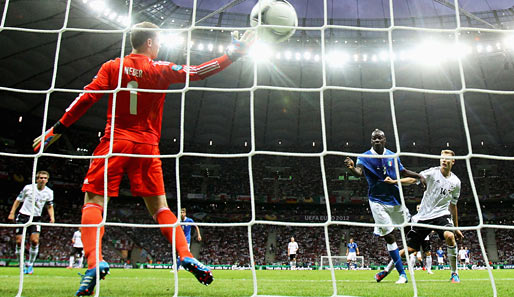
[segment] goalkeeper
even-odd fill
[[[156,61],[160,47],[158,26],[147,21],[134,25],[129,38],[133,49],[130,55],[104,63],[91,83],[84,88],[87,91],[105,91],[114,90],[118,87],[128,88],[152,89],[156,92],[119,91],[116,96],[115,115],[113,115],[113,94],[109,94],[109,101],[105,134],[92,155],[97,156],[104,156],[109,153],[112,141],[112,153],[118,153],[148,155],[159,155],[159,142],[161,135],[161,125],[165,94],[159,91],[168,89],[169,85],[175,83],[184,83],[188,75],[191,81],[202,80],[221,71],[245,54],[254,37],[253,32],[247,31],[240,40],[234,39],[232,46],[228,47],[225,55],[197,66],[178,65],[170,62]],[[104,201],[104,170],[107,169],[107,197],[118,197],[120,181],[125,172],[129,176],[132,195],[143,197],[148,210],[158,224],[173,224],[178,220],[170,210],[166,201],[161,162],[159,158],[144,158],[115,156],[108,158],[108,168],[105,168],[105,160],[101,158],[93,159],[83,183],[82,189],[85,193],[84,205],[82,211],[82,224],[100,224],[102,220]],[[100,279],[109,273],[109,266],[102,258],[101,243],[105,227],[82,227],[82,238],[88,269],[82,279],[76,296],[92,295],[96,282],[96,269],[100,269]],[[55,141],[95,103],[102,97],[102,93],[85,93],[79,95],[68,108],[60,120],[50,129],[34,140],[34,151],[42,151]],[[182,228],[176,228],[176,235],[173,239],[173,227],[160,227],[163,234],[171,243],[175,238],[176,248],[183,267],[192,273],[203,285],[209,285],[213,280],[212,271],[195,259],[189,250]],[[97,230],[100,230],[99,250],[96,250]],[[117,83],[121,71],[121,86]],[[113,129],[113,139],[109,138]],[[97,255],[100,261],[96,263]]]

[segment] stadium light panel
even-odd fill
[[[363,54],[362,56],[362,60],[365,62],[367,62],[368,58],[368,55],[367,54]]]
[[[112,12],[109,16],[109,19],[112,20],[115,18],[116,18],[117,14],[116,12]]]
[[[389,56],[388,52],[384,51],[381,51],[379,55],[381,60],[383,61],[387,61],[387,60]]]
[[[93,1],[89,3],[90,8],[94,11],[99,12],[103,11],[106,6],[105,2],[97,0],[98,1]]]
[[[486,51],[488,52],[492,52],[493,48],[491,45],[487,45],[486,47]]]
[[[378,60],[378,58],[376,54],[373,54],[371,59],[373,62],[377,62]]]
[[[299,61],[301,59],[301,55],[298,51],[295,55],[296,60]]]
[[[320,56],[317,54],[315,55],[314,56],[314,61],[317,62],[320,60]]]
[[[289,60],[292,58],[292,53],[290,51],[286,51],[285,53],[285,57],[288,61]]]
[[[212,52],[214,47],[213,44],[208,44],[208,46],[207,47],[210,52]]]
[[[224,52],[222,51],[224,50],[222,45],[219,45],[218,48],[218,52],[220,53]]]
[[[265,61],[269,60],[270,57],[272,57],[272,50],[270,46],[268,44],[260,42],[256,42],[254,46],[251,49],[249,54],[252,58],[257,60],[258,61]]]
[[[112,10],[108,7],[106,7],[103,12],[103,14],[106,18],[107,17],[110,15],[111,11]]]
[[[504,42],[505,47],[510,49],[514,49],[514,38],[513,36],[509,36],[505,38],[504,38],[503,42]]]
[[[281,59],[281,55],[278,51],[278,53],[276,53],[275,58],[279,60]]]
[[[483,46],[480,44],[479,43],[476,47],[478,53],[481,53],[483,50]]]
[[[198,46],[198,50],[204,50],[204,44],[202,43],[201,42]]]
[[[311,58],[311,53],[309,52],[305,52],[303,56],[304,59],[306,60],[310,60]]]
[[[20,116],[19,119],[19,123],[21,123],[23,119],[23,116]]]

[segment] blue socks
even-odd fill
[[[396,268],[400,275],[405,274],[405,273],[402,261],[399,254],[399,250],[396,243],[392,243],[394,244],[387,244],[387,248],[390,255],[393,261]]]

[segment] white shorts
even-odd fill
[[[402,224],[408,220],[408,211],[400,205],[387,205],[374,202],[370,200],[369,203],[370,207],[374,220],[376,224]],[[384,236],[390,233],[395,229],[391,226],[387,227],[381,227],[375,226],[374,230],[374,234],[380,236]]]
[[[357,258],[356,253],[357,252],[349,252],[347,257],[347,261],[356,261]]]
[[[468,258],[465,259],[465,264],[470,264],[470,259]]]
[[[438,257],[438,264],[444,264],[444,258],[442,257]]]

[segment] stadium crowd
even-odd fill
[[[253,157],[253,169],[256,220],[300,222],[322,222],[326,220],[326,204],[319,158],[303,158],[257,155]],[[248,176],[248,162],[246,158],[209,158],[181,157],[180,164],[181,205],[188,207],[188,214],[199,222],[248,222],[252,219]],[[307,265],[317,263],[326,252],[324,229],[317,227],[283,227],[256,224],[252,228],[252,244],[256,264],[287,263],[286,246],[291,236],[295,236],[300,247],[298,262]],[[471,164],[481,210],[485,223],[513,224],[514,181],[507,176],[514,168],[512,162],[481,159],[472,159]],[[82,159],[39,157],[37,167],[51,172],[49,185],[55,192],[55,215],[57,223],[79,223],[83,195],[80,188],[90,160]],[[367,202],[367,184],[365,180],[351,178],[343,166],[343,157],[327,156],[325,160],[327,188],[333,220],[371,223],[372,219]],[[109,227],[105,240],[105,258],[113,262],[123,261],[135,248],[141,249],[147,262],[161,263],[172,261],[171,245],[159,236],[159,228]],[[193,244],[199,246],[200,260],[210,264],[249,264],[248,239],[248,227],[201,227],[204,241]],[[389,257],[369,228],[339,225],[328,228],[332,255],[345,255],[346,249],[345,243],[351,235],[358,242],[366,264],[384,264]],[[5,198],[0,205],[0,216],[5,224],[12,203],[23,186],[31,182],[34,159],[4,157],[0,165],[0,184]],[[55,227],[43,227],[39,259],[68,260],[74,228]],[[124,178],[119,197],[110,202],[123,204],[108,212],[108,222],[155,224],[142,205],[134,207],[128,185]],[[465,164],[459,160],[453,170],[463,182],[459,205],[459,221],[461,225],[472,226],[478,224],[478,211]],[[514,263],[512,232],[495,232],[500,262]],[[169,203],[174,208],[176,201],[175,159],[163,159],[164,175]],[[0,258],[14,258],[14,228],[0,227]],[[418,171],[437,165],[437,160],[405,157],[401,160],[407,168]],[[423,189],[419,186],[402,187],[407,205],[412,212],[422,196]],[[472,258],[480,262],[480,250],[475,231],[466,231],[466,237],[460,245],[466,245],[472,252]],[[79,149],[56,147],[59,153],[90,155],[93,144]],[[94,139],[90,141],[78,141],[85,136],[79,133],[71,133],[67,136],[70,143],[95,143]],[[178,144],[165,142],[161,153],[175,153]],[[510,155],[509,148],[481,148],[500,155]],[[187,144],[189,151],[207,151],[220,148],[205,148]],[[417,147],[412,150],[438,154],[440,149]],[[2,143],[1,150],[12,152],[26,152]],[[342,148],[357,152],[364,151],[367,146]],[[443,245],[441,241],[434,236],[433,250]],[[270,243],[268,237],[271,231],[277,236]]]

